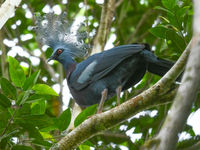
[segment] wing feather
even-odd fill
[[[71,87],[77,90],[80,90],[84,88],[89,85],[89,84],[98,80],[99,80],[105,76],[110,72],[117,66],[125,59],[129,57],[142,51],[145,47],[144,45],[140,44],[133,44],[131,45],[126,45],[115,47],[109,50],[105,51],[101,53],[96,54],[83,61],[77,65],[75,70],[73,71],[71,75],[68,83],[69,83]]]

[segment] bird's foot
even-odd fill
[[[122,90],[122,86],[118,86],[116,90],[117,98],[117,104],[119,107],[120,103],[120,94]]]
[[[99,105],[98,108],[97,113],[99,113],[97,114],[102,113],[103,106],[106,99],[107,99],[108,89],[104,89],[102,92],[101,100]]]

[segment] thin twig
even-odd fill
[[[119,7],[122,3],[124,0],[118,0],[115,5],[115,7]]]
[[[152,13],[155,11],[152,9],[150,9],[146,11],[141,18],[134,31],[129,37],[127,41],[124,43],[130,43],[133,41],[133,37],[134,38],[141,27],[146,21],[149,16],[153,14]]]
[[[18,109],[19,108],[15,108],[15,109],[11,117],[6,126],[1,134],[1,138],[6,132],[6,131],[13,120],[14,117]]]

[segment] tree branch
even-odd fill
[[[105,0],[104,5],[102,9],[101,18],[99,27],[96,37],[95,37],[92,50],[92,54],[94,54],[100,52],[104,50],[104,48],[107,38],[108,34],[110,30],[111,25],[114,14],[115,9],[114,5],[115,7],[115,0]]]
[[[116,0],[115,7],[119,7],[122,3],[124,0],[118,0],[117,2]]]
[[[200,141],[190,147],[184,148],[186,149],[180,149],[183,150],[196,150],[200,149]]]
[[[6,60],[6,48],[3,42],[3,40],[4,34],[2,30],[0,32],[0,46],[2,51],[1,58],[1,66],[2,76],[8,79],[9,78],[8,73],[8,66]]]
[[[172,84],[176,78],[177,78],[184,68],[190,49],[190,43],[184,52],[176,63],[164,77],[153,86],[139,95],[112,109],[103,113],[94,115],[90,118],[86,120],[81,124],[62,139],[53,147],[51,149],[57,148],[62,150],[69,149],[73,149],[86,140],[102,132],[103,131],[108,129],[124,121],[142,110],[143,110],[155,105],[168,102],[172,100],[176,92],[176,90],[169,90],[172,88]]]
[[[18,0],[10,1],[12,0],[7,0],[1,5],[0,10],[0,30],[6,22],[14,12],[15,11],[15,7],[18,7],[21,1],[22,0]]]
[[[182,79],[182,83],[179,88],[177,93],[173,104],[158,135],[145,146],[145,149],[158,150],[156,149],[168,150],[172,150],[176,148],[176,146],[178,139],[178,135],[182,130],[187,119],[191,111],[192,105],[196,98],[200,87],[200,75],[199,77],[200,71],[200,59],[199,61],[200,55],[200,28],[199,24],[200,20],[200,1],[198,0],[194,0],[194,9],[193,34],[194,36],[190,46],[192,46],[190,55],[188,59],[188,62],[186,66],[185,72]]]

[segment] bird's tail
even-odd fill
[[[157,57],[156,61],[152,61],[148,63],[148,71],[150,72],[158,75],[161,76],[165,75],[171,68],[174,64],[173,62],[166,60],[158,58]]]
[[[143,52],[142,50],[142,54],[145,60],[148,64],[147,70],[152,73],[160,76],[164,76],[172,67],[174,64],[174,62],[166,60],[159,58],[152,53],[150,49],[150,46],[147,44],[143,44],[145,45],[145,49]],[[180,82],[183,74],[182,72],[177,79],[175,80]]]
[[[152,73],[156,74],[160,76],[162,76],[166,74],[174,64],[175,63],[167,60],[166,60],[158,58],[150,51],[148,50],[144,50],[142,53],[145,60],[148,64],[147,70]]]

